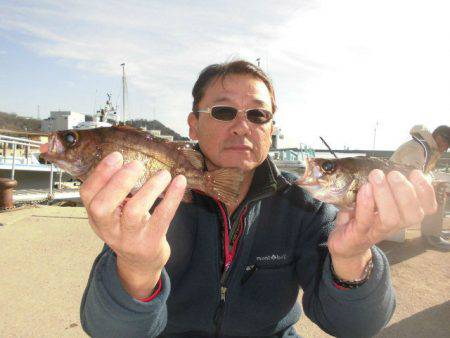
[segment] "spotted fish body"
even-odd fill
[[[386,160],[370,157],[359,156],[337,159],[309,158],[307,160],[304,176],[296,181],[298,185],[310,192],[313,197],[322,201],[333,204],[340,208],[347,209],[352,209],[355,205],[357,192],[361,186],[368,182],[369,173],[374,169],[380,169],[386,174],[391,171],[395,170],[400,172],[406,176],[415,168],[411,166],[403,165]]]
[[[168,170],[173,177],[180,174],[186,176],[188,188],[199,190],[226,203],[234,203],[238,196],[242,179],[242,173],[239,169],[226,168],[210,172],[204,171],[204,160],[202,154],[193,148],[189,142],[173,142],[152,136],[146,132],[127,126],[119,126],[81,130],[69,130],[52,133],[49,138],[48,151],[42,154],[44,158],[56,164],[72,175],[83,181],[89,176],[100,161],[112,152],[117,151],[123,154],[124,163],[128,163],[134,160],[140,161],[144,165],[144,170],[133,189],[132,194],[136,191],[151,177],[163,169]]]

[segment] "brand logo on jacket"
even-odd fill
[[[256,259],[258,261],[276,261],[287,260],[287,254],[271,254],[273,255],[261,256],[257,256]]]

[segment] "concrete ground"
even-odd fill
[[[0,337],[86,337],[81,328],[79,318],[79,305],[92,263],[102,245],[88,225],[84,208],[45,206],[0,213]],[[387,254],[392,265],[392,274],[397,293],[397,310],[389,325],[378,337],[450,337],[450,267],[449,254],[428,249],[420,240],[418,228],[407,231],[407,242],[403,244],[387,242],[381,243],[381,247]],[[304,338],[317,337],[330,337],[304,317],[297,324],[297,330]],[[447,219],[446,228],[450,228],[450,221]]]

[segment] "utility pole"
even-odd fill
[[[379,123],[377,119],[374,129],[374,133],[373,144],[373,150],[375,150],[376,142],[376,136],[377,130]]]
[[[40,119],[40,107],[38,104],[37,109],[37,119]]]
[[[123,124],[125,124],[126,120],[126,109],[125,92],[126,85],[125,72],[125,63],[123,63],[121,64],[122,68],[122,87],[123,109]]]

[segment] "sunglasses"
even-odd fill
[[[264,109],[260,108],[256,108],[244,110],[239,110],[233,107],[225,106],[215,106],[202,110],[197,110],[198,113],[207,113],[211,115],[215,119],[221,121],[231,121],[235,119],[239,111],[243,111],[245,114],[247,120],[253,123],[258,124],[262,124],[266,123],[272,119],[273,115],[269,110]]]

